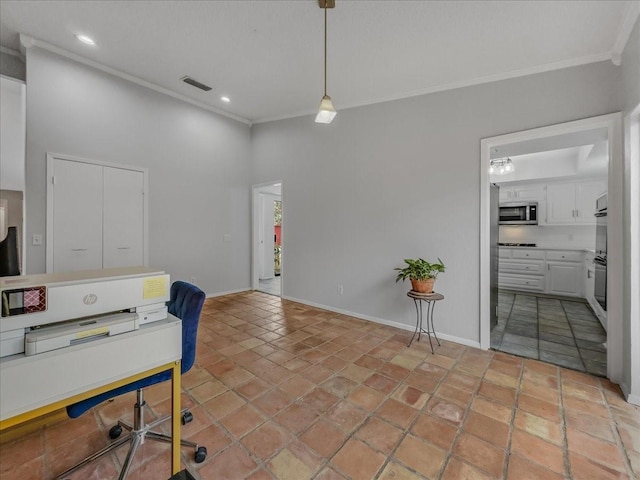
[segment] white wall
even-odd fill
[[[544,248],[588,249],[593,250],[595,247],[595,225],[583,225],[569,226],[565,225],[531,226],[527,225],[515,226],[503,225],[499,227],[499,241],[505,243],[536,243],[539,247]]]
[[[23,82],[5,77],[0,77],[0,130],[1,134],[0,149],[0,190],[6,190],[25,191],[25,170],[24,166],[25,154],[25,86]]]
[[[149,168],[149,266],[167,270],[174,280],[196,278],[196,282],[206,293],[218,293],[248,288],[250,284],[249,242],[250,220],[249,126],[226,118],[32,46],[27,52],[28,85],[27,106],[27,181],[26,186],[27,236],[45,233],[46,201],[46,151]],[[29,246],[27,272],[36,273],[45,271],[45,245],[39,247]],[[223,242],[223,234],[231,234],[231,242]]]
[[[287,297],[350,312],[363,317],[414,325],[416,312],[405,294],[409,286],[394,284],[394,269],[407,257],[442,258],[448,269],[436,281],[436,289],[447,297],[435,311],[436,330],[470,343],[479,342],[479,215],[480,139],[487,137],[618,111],[621,103],[616,86],[620,81],[620,69],[607,61],[583,66],[341,111],[331,125],[316,125],[311,117],[259,124],[252,127],[253,184],[262,183],[278,177],[286,186],[286,270],[283,287]],[[336,293],[337,284],[344,284],[344,296]]]

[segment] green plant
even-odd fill
[[[421,258],[416,259],[403,259],[407,266],[403,268],[398,267],[393,270],[398,271],[396,282],[403,281],[407,278],[417,280],[423,280],[429,278],[436,278],[438,274],[445,271],[445,266],[440,258],[438,258],[438,263],[431,263]]]

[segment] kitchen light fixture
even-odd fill
[[[315,119],[316,123],[330,124],[337,113],[332,103],[331,97],[327,95],[327,8],[335,8],[335,0],[318,0],[320,8],[324,8],[324,95],[321,100],[318,113]]]
[[[513,163],[511,159],[507,157],[507,158],[494,159],[490,160],[489,174],[505,175],[514,172],[514,167]]]
[[[223,96],[219,99],[222,99],[220,100],[226,103],[230,103],[230,98],[226,96]]]
[[[76,34],[75,36],[77,40],[87,45],[94,46],[96,45],[96,42],[90,37],[86,35],[82,34]]]

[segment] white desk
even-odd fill
[[[27,357],[22,354],[0,358],[0,431],[67,406],[78,401],[163,371],[172,370],[172,474],[180,471],[180,389],[182,346],[181,320],[170,315],[168,319],[145,325],[135,331],[86,343]]]

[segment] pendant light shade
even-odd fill
[[[318,112],[315,119],[315,123],[327,124],[331,123],[335,117],[337,113],[334,107],[330,96],[327,95],[327,8],[333,8],[334,4],[328,0],[319,0],[320,7],[324,9],[324,95],[321,100]]]
[[[318,123],[329,124],[333,120],[337,113],[332,103],[331,97],[324,95],[320,103],[318,114],[316,115],[315,122]]]

